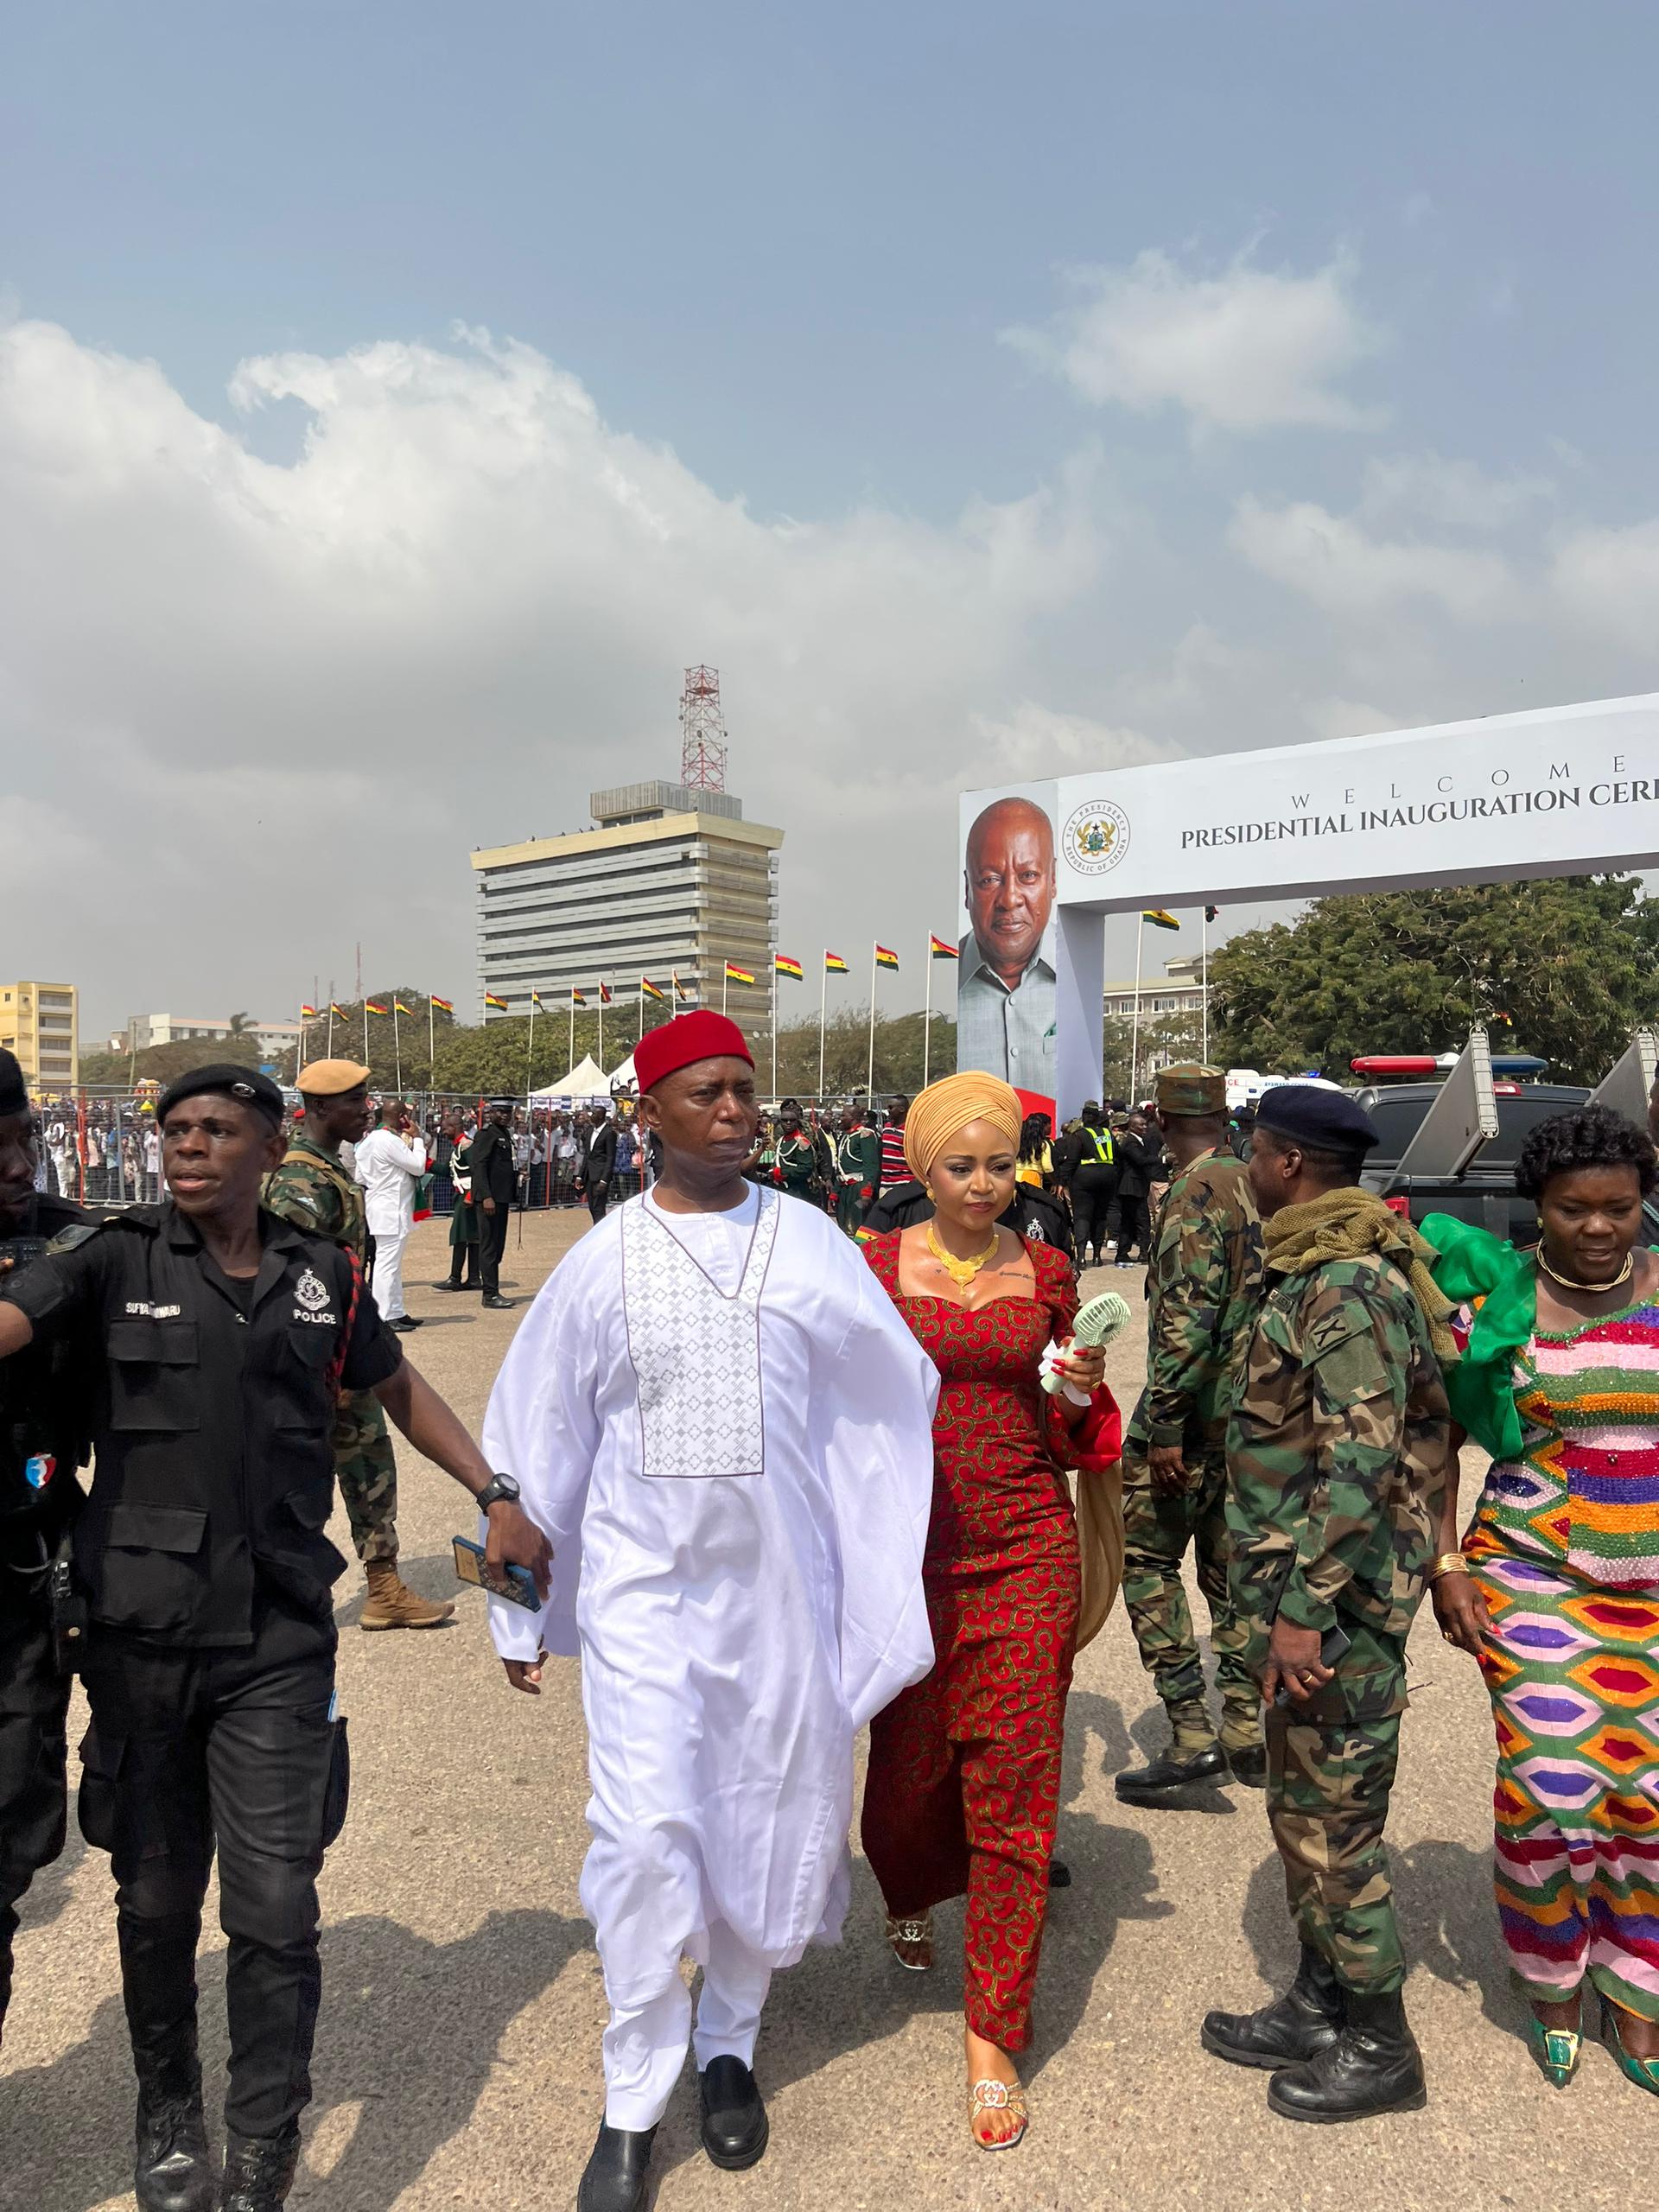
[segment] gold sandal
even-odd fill
[[[1019,2083],[1010,2084],[989,2077],[972,2083],[969,2093],[969,2127],[975,2142],[982,2151],[997,2152],[1014,2148],[1021,2142],[1029,2125],[1029,2113],[1024,2090]],[[988,2111],[1007,2111],[1017,2124],[1010,2134],[997,2139],[988,2139],[979,2133],[976,2123],[980,2117]]]
[[[933,1965],[933,1927],[931,1910],[916,1916],[902,1917],[888,1914],[886,1923],[887,1939],[899,1963],[909,1972],[928,1971]]]

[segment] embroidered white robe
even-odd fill
[[[793,1963],[809,1941],[836,1941],[847,1905],[855,1732],[933,1662],[919,1573],[933,1486],[931,1427],[938,1377],[855,1248],[815,1208],[773,1192],[751,1191],[731,1213],[672,1216],[636,1197],[585,1236],[546,1283],[513,1342],[493,1389],[483,1432],[486,1456],[520,1481],[524,1505],[555,1547],[552,1592],[543,1616],[491,1600],[491,1631],[504,1658],[580,1653],[590,1752],[592,1844],[581,1883],[613,2005],[640,2001],[660,1987],[664,1955],[702,1955],[707,1928],[720,1921],[774,1967]]]

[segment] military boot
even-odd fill
[[[135,2130],[135,2195],[140,2212],[213,2212],[214,2179],[203,2113],[200,2074],[194,2021],[135,2040],[133,2054],[138,2091]]]
[[[1159,1805],[1190,1785],[1225,1772],[1227,1763],[1204,1704],[1200,1701],[1169,1707],[1173,1738],[1170,1748],[1141,1768],[1121,1771],[1115,1779],[1115,1791],[1121,1802],[1141,1805]]]
[[[245,2139],[232,2133],[227,2142],[223,2193],[219,2201],[219,2212],[282,2212],[296,2171],[300,2144],[298,2122],[293,2122],[277,2136]]]
[[[400,1580],[395,1559],[366,1561],[365,1570],[368,1592],[359,1619],[359,1627],[365,1630],[433,1628],[448,1622],[454,1613],[453,1603],[425,1601]]]
[[[1311,2058],[1336,2042],[1344,2017],[1344,1993],[1326,1958],[1306,1944],[1302,1948],[1297,1974],[1289,1992],[1252,2013],[1240,2014],[1215,2011],[1206,2013],[1200,2031],[1204,2049],[1231,2063],[1274,2069]]]
[[[1267,2098],[1273,2111],[1294,2120],[1327,2123],[1371,2117],[1394,2111],[1418,2109],[1427,2102],[1421,2056],[1405,2017],[1401,1991],[1372,1996],[1349,1990],[1343,1992],[1344,2020],[1335,2041],[1313,2056],[1273,2075]]]

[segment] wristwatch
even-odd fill
[[[497,1472],[476,1496],[475,1501],[480,1510],[485,1511],[497,1501],[518,1503],[520,1497],[520,1486],[511,1475]]]

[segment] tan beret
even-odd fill
[[[345,1059],[325,1059],[309,1063],[301,1070],[296,1086],[303,1096],[318,1098],[329,1098],[341,1096],[369,1082],[372,1071],[365,1065]]]

